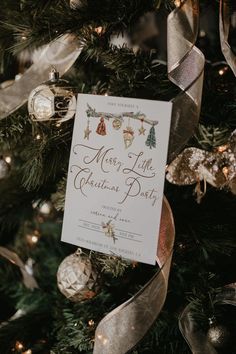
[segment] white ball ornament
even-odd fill
[[[57,279],[58,287],[61,292],[65,297],[74,302],[84,301],[93,297],[97,294],[98,288],[97,278],[97,274],[93,268],[89,257],[85,254],[78,250],[77,252],[65,258],[60,265],[58,269],[57,275]]]

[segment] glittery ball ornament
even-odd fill
[[[10,166],[7,161],[2,157],[4,156],[0,156],[0,180],[6,178],[8,175],[10,171]]]
[[[78,251],[77,252],[65,258],[60,265],[58,269],[57,275],[57,279],[58,287],[61,292],[65,297],[74,302],[84,301],[93,297],[97,294],[98,289],[97,278],[97,274],[94,270],[91,263],[89,257],[85,254]]]
[[[66,121],[70,119],[74,116],[76,109],[76,100],[75,96],[74,89],[69,86],[67,81],[59,78],[59,73],[53,68],[49,76],[49,81],[46,82],[40,85],[30,92],[28,103],[28,108],[29,114],[32,120],[42,122],[51,120],[55,120],[61,122]]]
[[[218,349],[226,347],[229,343],[230,337],[230,333],[228,329],[225,326],[217,324],[213,324],[209,329],[207,333],[207,338],[212,345],[214,347]]]

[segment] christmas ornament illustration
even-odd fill
[[[123,137],[126,150],[132,145],[135,135],[134,130],[130,123],[132,118],[133,121],[140,121],[141,125],[138,130],[139,136],[145,136],[146,128],[144,128],[144,123],[151,125],[151,127],[147,139],[145,143],[150,149],[156,148],[156,144],[155,127],[158,123],[158,121],[147,118],[145,114],[141,112],[125,112],[119,113],[101,112],[97,112],[95,108],[91,107],[87,102],[87,107],[86,113],[88,118],[99,118],[100,120],[96,130],[97,134],[102,136],[107,135],[106,125],[105,122],[105,118],[108,122],[112,121],[112,126],[114,130],[118,131],[121,127],[126,118],[128,119],[128,123],[125,129],[123,129]],[[89,135],[91,132],[89,124],[84,132],[85,134],[84,139],[89,139]]]
[[[141,122],[141,126],[139,130],[139,135],[145,135],[145,133],[146,129],[144,128],[143,123],[144,119],[142,117]]]
[[[153,124],[152,127],[150,129],[147,139],[145,144],[151,149],[154,147],[155,149],[156,145],[155,129]]]
[[[119,130],[121,127],[122,123],[120,119],[114,119],[113,124],[112,122],[113,127],[115,130]]]
[[[127,126],[126,129],[123,130],[123,135],[125,146],[126,149],[130,147],[131,146],[134,139],[134,133],[133,129],[129,126]]]
[[[92,131],[90,129],[90,122],[88,119],[87,124],[87,126],[85,130],[84,131],[84,139],[85,139],[89,140],[89,136]]]
[[[106,126],[104,120],[103,116],[102,118],[101,116],[100,123],[98,125],[96,132],[98,134],[103,136],[106,135]]]
[[[110,220],[106,223],[102,222],[102,228],[104,232],[107,237],[111,237],[111,239],[112,237],[114,244],[117,239],[115,236],[114,226],[111,222],[111,220]]]

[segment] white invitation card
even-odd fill
[[[171,116],[172,104],[167,102],[106,96],[79,94],[78,98],[69,165],[62,236],[62,241],[96,251],[133,260],[150,264],[155,264],[161,213],[166,162]]]

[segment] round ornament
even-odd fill
[[[74,116],[76,109],[76,100],[74,92],[72,88],[68,86],[68,82],[59,78],[59,74],[54,68],[50,73],[49,80],[32,90],[29,96],[28,103],[28,108],[29,114],[32,120],[42,122],[44,121],[55,120],[62,122],[70,119]]]
[[[77,252],[65,258],[60,265],[58,269],[57,275],[57,279],[58,287],[61,292],[65,297],[74,302],[84,301],[84,300],[92,298],[96,295],[98,290],[97,275],[93,268],[89,257],[85,254],[78,250]]]
[[[5,160],[3,156],[0,156],[0,180],[6,178],[8,175],[10,171],[10,164]]]
[[[230,333],[228,329],[225,326],[217,324],[212,324],[207,333],[207,337],[212,346],[216,348],[223,348],[229,344],[230,337]]]
[[[112,125],[115,130],[119,130],[121,127],[122,123],[120,119],[114,119]]]

